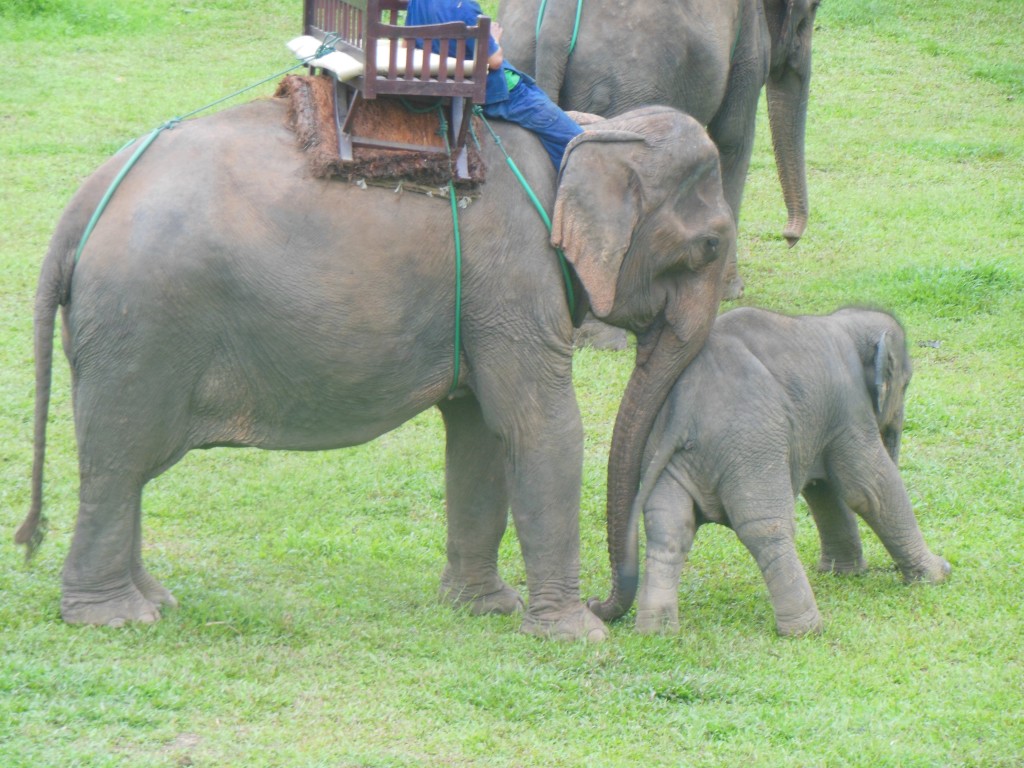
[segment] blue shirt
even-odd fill
[[[455,21],[462,21],[468,26],[476,26],[478,17],[484,14],[476,0],[409,0],[405,22],[407,26],[418,25],[440,24]],[[503,64],[498,70],[489,70],[487,77],[486,103],[508,100],[508,88],[506,83]],[[500,47],[492,36],[489,41],[488,57],[496,53]],[[475,58],[475,41],[467,41],[466,52],[468,58]],[[450,41],[448,56],[453,57],[456,55],[455,41]],[[439,53],[439,42],[435,40],[432,45],[433,53]],[[417,45],[422,48],[422,40],[417,40]]]

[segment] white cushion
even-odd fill
[[[296,57],[313,66],[331,71],[343,82],[362,74],[364,70],[363,64],[348,54],[334,50],[317,58],[312,58],[322,44],[317,38],[303,35],[290,41],[286,44]],[[376,60],[378,74],[387,74],[390,60],[390,40],[378,40]],[[399,71],[404,70],[407,53],[404,44],[400,41],[396,60]],[[423,62],[423,50],[413,49],[413,67],[416,74],[421,70]],[[441,57],[431,52],[429,63],[430,74],[435,75],[439,73]],[[453,73],[458,59],[447,57],[448,72]],[[471,68],[473,60],[467,60],[466,67]]]

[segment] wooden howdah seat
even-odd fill
[[[304,36],[288,43],[294,53],[304,60],[316,52],[322,53],[308,62],[310,71],[330,74],[336,82],[335,112],[340,158],[351,161],[354,147],[453,153],[456,178],[468,178],[466,143],[474,104],[485,103],[490,18],[482,16],[473,28],[461,22],[420,26],[405,26],[403,15],[409,0],[304,0]],[[376,135],[357,135],[355,128],[359,111],[375,99],[399,99],[413,107],[440,104],[445,110],[449,132],[447,148],[443,142],[428,145],[410,144]],[[454,41],[456,54],[453,58],[429,53],[435,40],[440,51],[447,52]],[[466,58],[466,47],[469,40],[475,41],[476,59]],[[325,54],[320,46],[326,44],[334,49]]]

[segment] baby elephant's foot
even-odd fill
[[[158,605],[145,597],[133,584],[114,592],[91,593],[79,592],[65,589],[61,603],[62,618],[68,623],[121,627],[130,622],[153,623],[161,618]]]
[[[910,583],[921,581],[933,584],[942,583],[951,574],[951,565],[942,557],[932,554],[922,566],[908,569],[901,569],[905,583]]]
[[[845,560],[832,559],[822,556],[819,562],[818,571],[825,573],[831,573],[837,575],[858,575],[864,573],[867,568],[866,562],[862,557],[857,559]]]
[[[776,615],[776,625],[777,633],[781,636],[793,637],[821,633],[823,629],[822,621],[818,611],[815,607],[794,618],[783,618]]]
[[[638,607],[636,618],[636,631],[641,634],[678,634],[680,627],[678,616],[678,604],[674,603],[670,605]]]

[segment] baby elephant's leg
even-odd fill
[[[774,610],[777,630],[780,635],[799,635],[821,632],[821,619],[811,587],[796,551],[794,539],[794,502],[787,472],[780,472],[774,482],[769,478],[750,487],[757,490],[744,492],[740,487],[725,501],[728,515],[737,536],[754,557],[762,573],[769,591]]]
[[[856,516],[840,499],[834,486],[826,480],[813,482],[804,488],[802,493],[809,506],[818,530],[821,547],[819,566],[819,571],[840,574],[860,574],[866,569]]]
[[[644,510],[644,521],[647,545],[645,567],[639,595],[636,623],[637,631],[643,633],[673,633],[679,631],[678,606],[678,589],[680,574],[695,535],[695,521],[693,500],[687,492],[664,472],[657,482]]]

